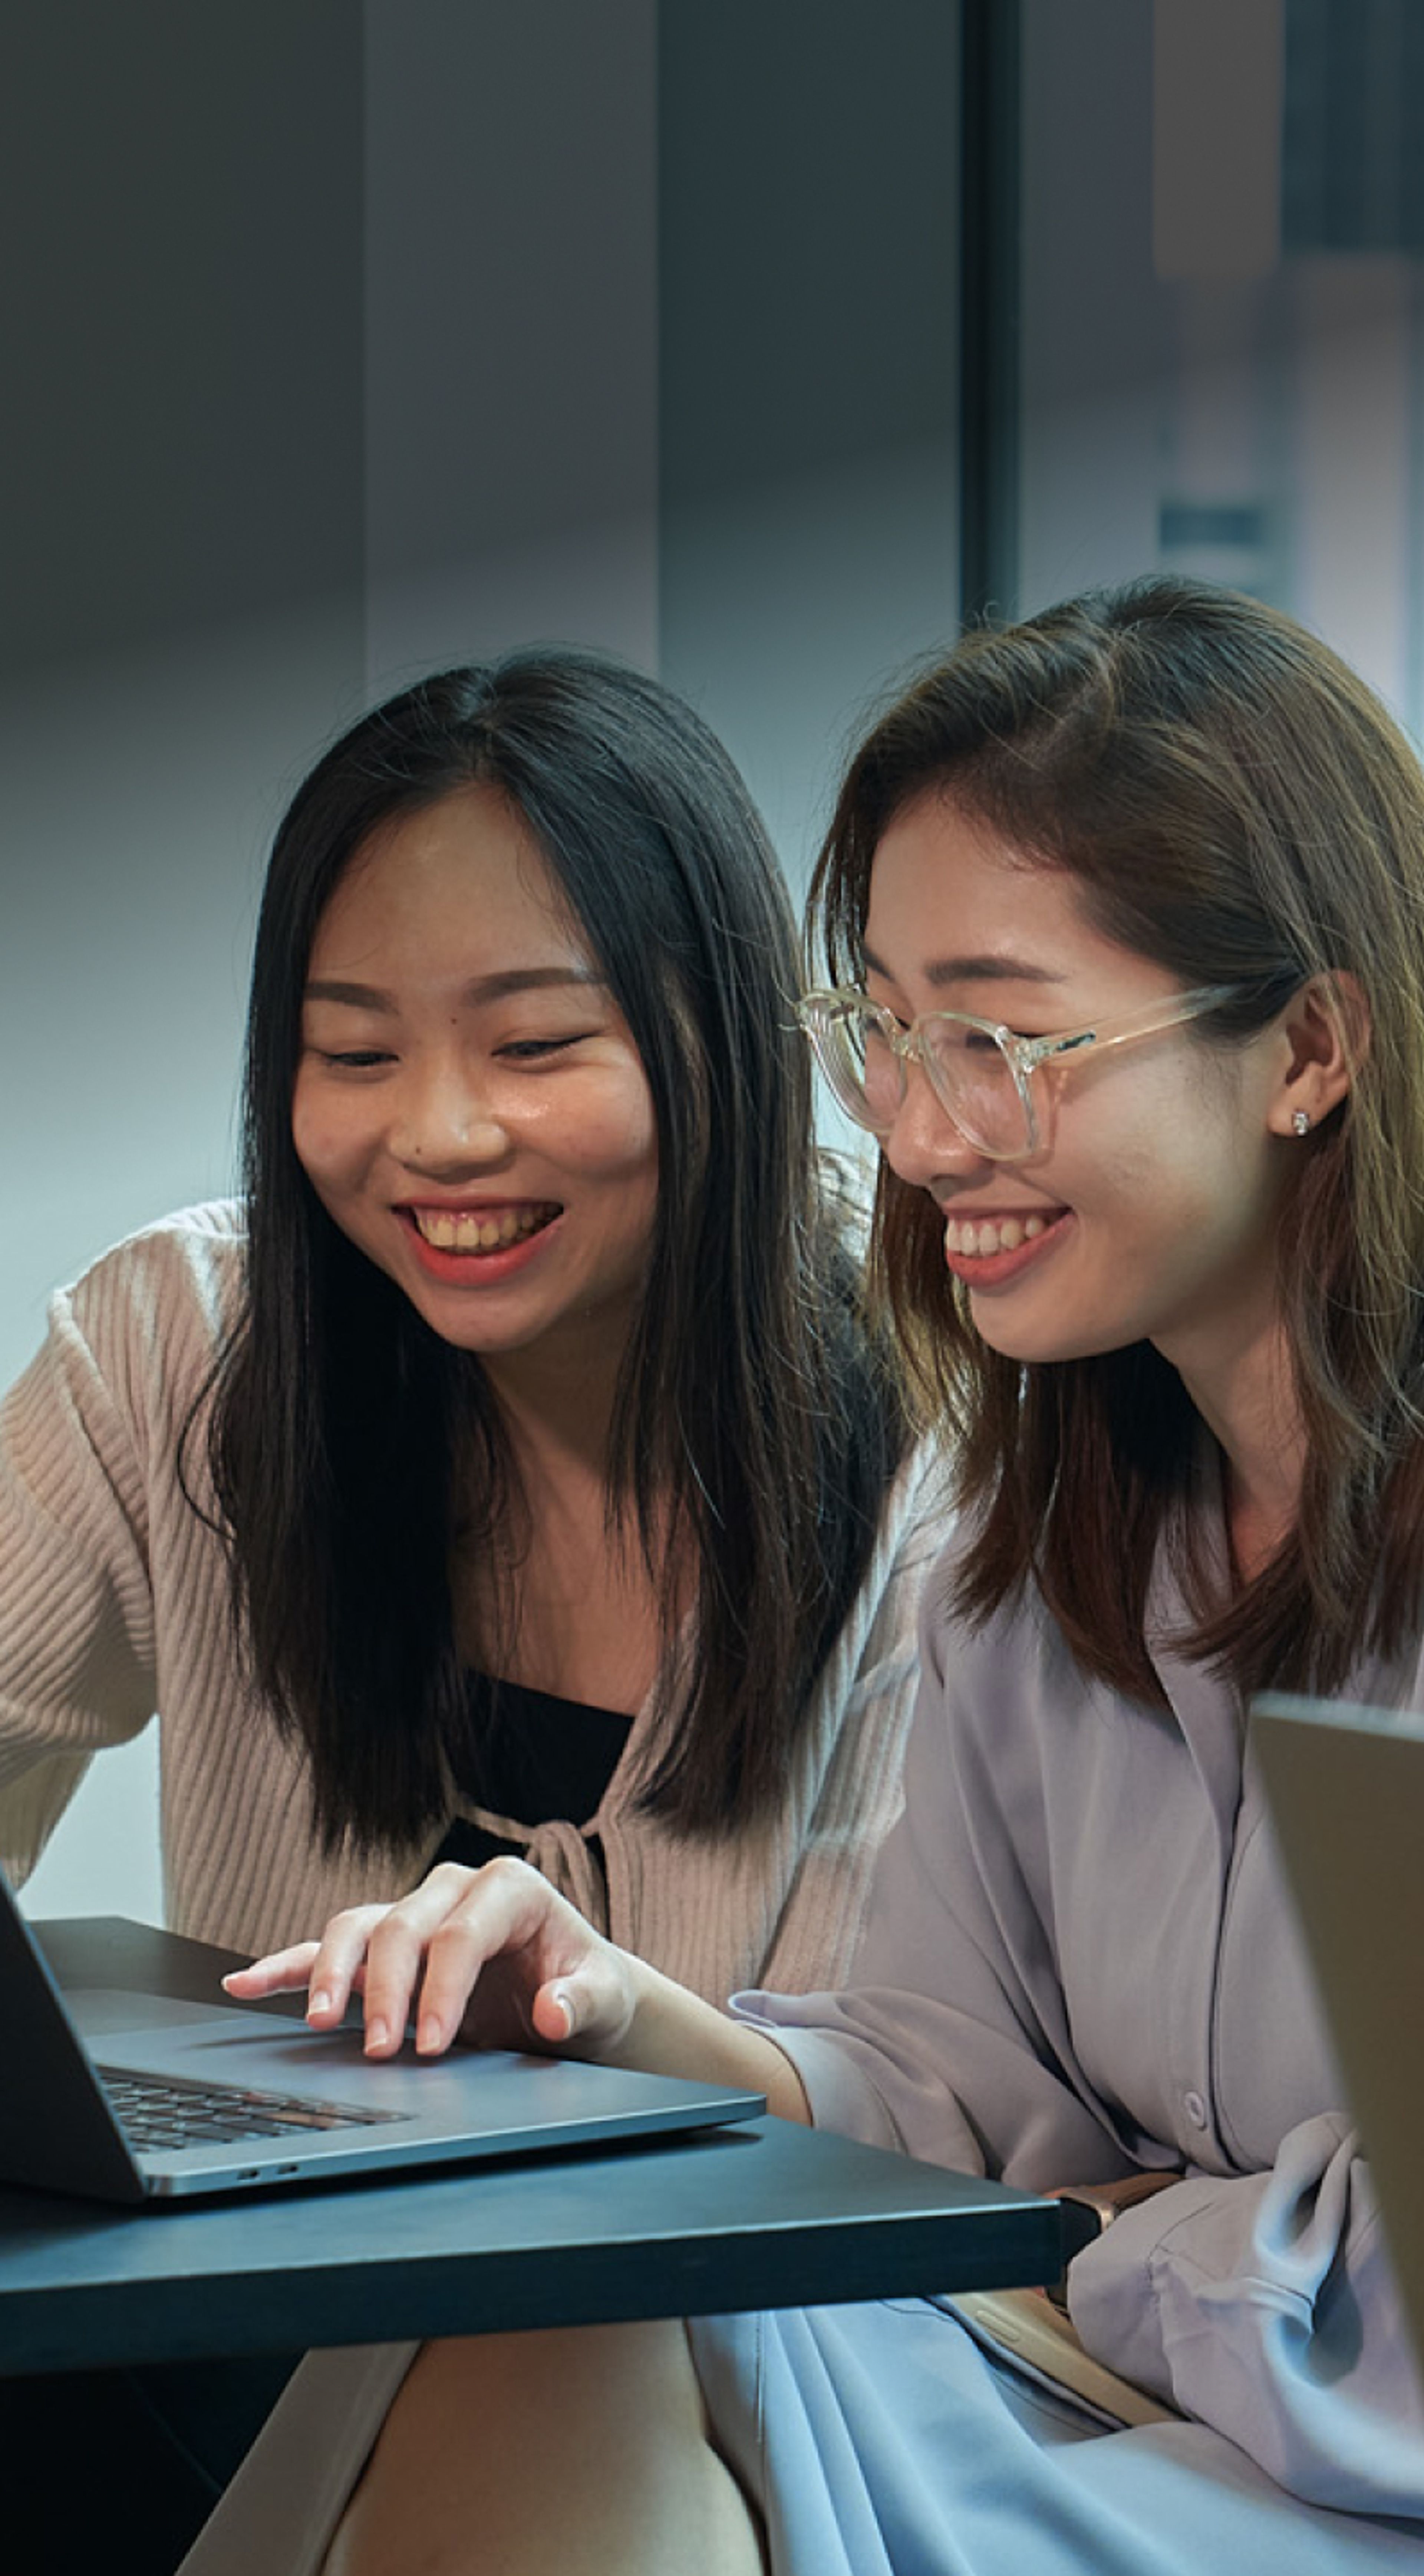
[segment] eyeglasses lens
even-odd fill
[[[969,1141],[993,1157],[1011,1157],[1025,1153],[1031,1144],[1024,1108],[1012,1068],[991,1035],[948,1019],[932,1018],[921,1025],[919,1051],[938,1098]],[[847,1107],[873,1129],[883,1133],[891,1127],[906,1095],[904,1062],[880,1016],[870,1009],[846,1014],[834,1023],[840,1089]]]
[[[867,1123],[879,1131],[890,1128],[904,1097],[904,1069],[879,1018],[869,1013],[861,1013],[839,1024],[853,1059],[853,1077]]]
[[[992,1036],[950,1020],[931,1019],[922,1029],[922,1047],[938,1095],[969,1141],[994,1158],[1013,1157],[1027,1152],[1031,1141],[1023,1102],[1011,1065]]]

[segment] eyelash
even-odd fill
[[[579,1044],[589,1032],[579,1032],[555,1038],[534,1038],[511,1041],[496,1051],[497,1056],[509,1062],[533,1062],[555,1056]],[[340,1050],[319,1049],[315,1051],[324,1065],[337,1070],[369,1070],[397,1060],[391,1050],[359,1049]]]
[[[1038,1033],[1020,1030],[1010,1029],[1009,1036],[1031,1043]],[[896,1013],[892,1013],[900,1030],[904,1032],[911,1026],[911,1022]],[[992,1046],[993,1041],[981,1036],[976,1042],[984,1046]]]
[[[579,1032],[555,1038],[512,1040],[496,1051],[501,1057],[517,1061],[537,1059],[557,1054],[577,1045],[588,1032]]]

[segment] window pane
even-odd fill
[[[1424,557],[1424,13],[1413,0],[1154,0],[1023,0],[1020,604],[1030,610],[1075,589],[1160,567],[1227,581],[1276,602],[1315,627],[1371,680],[1417,733],[1424,729],[1421,568]]]

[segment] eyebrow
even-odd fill
[[[921,970],[932,988],[940,991],[960,982],[1020,982],[1048,985],[1062,984],[1064,978],[1049,968],[1023,960],[992,954],[982,954],[933,960]],[[862,957],[865,968],[892,983],[895,979],[883,962],[862,942]]]
[[[590,969],[568,967],[540,966],[506,969],[472,979],[462,990],[461,999],[467,1003],[482,1004],[523,992],[553,987],[601,988],[602,979]],[[308,981],[303,997],[308,1001],[325,1001],[394,1016],[400,1005],[390,990],[347,980],[322,978]]]

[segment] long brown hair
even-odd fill
[[[1192,1032],[1203,1047],[1248,1040],[1309,977],[1350,974],[1366,998],[1371,1032],[1347,1099],[1300,1148],[1282,1234],[1279,1288],[1309,1452],[1293,1537],[1225,1611],[1209,1599],[1186,1508],[1202,1432],[1176,1372],[1147,1344],[1062,1363],[1024,1366],[985,1347],[943,1259],[941,1223],[928,1197],[881,1168],[873,1266],[930,1403],[960,1434],[964,1491],[978,1518],[961,1585],[961,1608],[982,1619],[1033,1577],[1085,1668],[1148,1702],[1163,1699],[1143,1638],[1148,1582],[1161,1541],[1172,1544],[1198,1614],[1192,1650],[1219,1661],[1239,1685],[1337,1689],[1360,1652],[1398,1653],[1419,1635],[1424,1583],[1424,775],[1403,736],[1365,685],[1319,640],[1260,602],[1206,585],[1155,578],[1073,601],[1009,630],[974,633],[887,710],[851,763],[812,886],[812,916],[834,981],[859,980],[873,852],[893,817],[931,790],[998,831],[1028,859],[1069,873],[1096,928],[1192,985],[1229,984],[1233,998]]]

